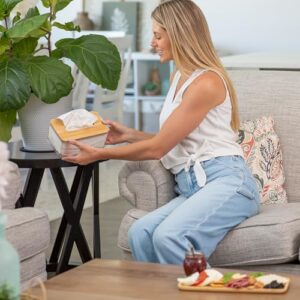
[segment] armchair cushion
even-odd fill
[[[39,209],[28,207],[29,208],[24,208],[9,210],[2,211],[7,215],[8,219],[6,226],[6,234],[8,239],[16,249],[20,257],[21,262],[22,261],[46,250],[49,244],[50,231],[50,227],[48,218],[47,214]]]
[[[45,263],[46,262],[45,251],[48,247],[50,239],[50,226],[47,214],[38,209],[30,207],[25,208],[4,210],[3,212],[8,216],[6,227],[6,232],[7,238],[12,244],[18,252],[21,264],[21,275],[22,291],[34,283],[32,279],[36,277],[46,280]]]
[[[300,240],[300,203],[289,203],[287,204],[268,205],[261,208],[261,213],[244,221],[227,234],[225,238],[220,243],[215,251],[209,259],[210,263],[215,266],[253,265],[274,264],[282,263],[297,260],[298,256]]]
[[[280,204],[263,206],[261,213],[248,219],[230,231],[224,239],[220,243],[215,251],[209,259],[209,263],[214,266],[235,266],[258,265],[275,264],[293,261],[298,259],[300,239],[300,203],[290,203],[288,204]],[[127,236],[128,229],[134,221],[147,214],[147,212],[131,208],[122,220],[119,232],[118,246],[123,249],[126,256],[130,251]]]
[[[21,287],[22,291],[26,290],[37,283],[36,279],[41,279],[39,280],[46,281],[47,279],[47,274],[45,270],[45,267],[46,257],[44,252],[43,252],[23,261],[21,265],[20,273],[21,277]]]

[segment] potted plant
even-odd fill
[[[65,96],[69,95],[72,89],[74,79],[71,73],[71,68],[63,59],[67,58],[72,61],[85,76],[92,82],[105,88],[112,90],[117,88],[121,70],[121,60],[117,47],[102,35],[87,35],[76,38],[65,38],[57,41],[53,50],[51,43],[52,30],[54,27],[68,31],[80,31],[79,27],[70,22],[63,24],[56,21],[56,15],[74,0],[43,0],[39,1],[49,12],[42,15],[36,6],[28,10],[23,17],[18,11],[13,18],[12,12],[17,4],[29,0],[0,0],[0,36],[0,140],[8,141],[11,137],[11,130],[16,121],[16,113],[27,104],[32,95],[44,103],[51,104],[55,103]],[[46,45],[40,42],[46,40]],[[40,54],[46,51],[46,55]]]
[[[144,94],[148,96],[159,95],[161,91],[161,83],[159,70],[157,66],[154,66],[151,70],[150,74],[149,75],[149,80],[144,86]]]
[[[160,91],[160,89],[158,84],[154,82],[147,82],[143,87],[144,91],[144,94],[148,96],[159,95]]]

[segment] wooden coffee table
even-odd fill
[[[179,291],[177,288],[177,277],[183,277],[183,269],[179,266],[139,263],[130,261],[126,261],[95,259],[76,268],[54,277],[45,283],[48,294],[48,300],[108,300],[125,299],[123,300],[136,299],[173,300],[182,299],[187,300],[192,299],[219,300],[235,299],[242,300],[246,299],[271,300],[277,299],[294,300],[299,299],[300,289],[300,276],[290,275],[291,283],[288,292],[284,294],[251,294],[239,293],[195,292]],[[228,272],[229,270],[221,269],[219,271]]]

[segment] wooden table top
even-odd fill
[[[152,264],[127,261],[96,259],[69,271],[54,277],[45,283],[49,300],[96,300],[136,299],[173,300],[182,299],[187,300],[191,299],[220,300],[234,299],[245,300],[249,299],[268,300],[280,299],[291,300],[299,299],[300,289],[300,276],[288,275],[291,280],[290,289],[284,294],[253,294],[237,293],[197,292],[179,291],[177,287],[177,277],[184,277],[183,269],[179,266]],[[217,269],[223,272],[228,272],[228,270]]]

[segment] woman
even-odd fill
[[[199,7],[190,0],[169,0],[160,4],[152,13],[153,25],[153,33],[152,46],[158,54],[162,63],[174,59],[177,70],[171,77],[171,85],[160,116],[160,130],[158,134],[152,135],[130,129],[115,122],[107,121],[110,128],[107,143],[112,144],[127,142],[131,144],[107,149],[97,149],[75,142],[71,142],[80,148],[80,154],[74,157],[64,157],[68,161],[83,164],[102,159],[116,159],[137,160],[160,159],[163,165],[173,173],[177,184],[175,188],[178,196],[167,204],[146,215],[134,223],[129,231],[129,242],[134,258],[140,261],[181,264],[187,251],[192,246],[209,257],[228,231],[247,218],[258,213],[259,207],[259,197],[255,181],[245,164],[240,146],[236,142],[236,132],[239,127],[239,122],[236,99],[233,87],[214,49],[205,18]]]

